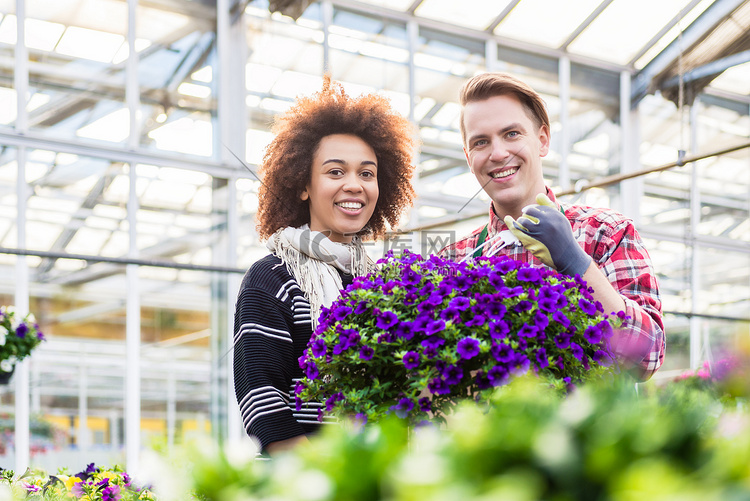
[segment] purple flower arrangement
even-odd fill
[[[307,376],[297,386],[297,406],[304,401],[326,402],[319,415],[325,412],[353,416],[359,421],[375,421],[391,413],[413,422],[442,420],[460,399],[473,398],[478,401],[489,398],[492,390],[528,373],[534,373],[563,389],[615,368],[608,342],[621,321],[617,315],[606,315],[584,281],[501,257],[482,258],[459,264],[433,256],[427,258],[404,251],[398,258],[391,254],[379,261],[379,271],[356,279],[330,308],[322,311],[319,323],[299,364]]]

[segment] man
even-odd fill
[[[580,275],[594,291],[593,295],[607,313],[624,311],[628,318],[613,341],[613,349],[624,366],[639,380],[648,380],[662,364],[665,351],[665,339],[658,288],[649,256],[631,220],[611,210],[560,204],[543,182],[542,159],[550,150],[550,125],[544,102],[530,86],[509,75],[501,73],[487,73],[472,77],[461,89],[461,130],[466,158],[470,169],[491,199],[489,223],[441,251],[442,256],[458,261],[473,255],[505,255],[520,261],[547,266],[569,276]]]

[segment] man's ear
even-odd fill
[[[550,133],[549,129],[546,125],[542,125],[539,129],[538,136],[540,143],[540,156],[542,157],[546,156],[549,152],[550,142]]]

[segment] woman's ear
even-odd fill
[[[309,195],[306,188],[300,195],[300,199],[303,201],[304,201],[308,200],[309,196]]]

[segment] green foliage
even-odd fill
[[[205,468],[215,472],[214,485],[222,486],[207,493],[204,500],[221,501],[256,499],[317,500],[386,500],[398,501],[487,500],[494,499],[567,501],[704,500],[750,500],[750,416],[745,412],[730,412],[704,392],[689,390],[677,399],[676,394],[637,394],[633,383],[625,380],[586,384],[565,398],[534,378],[525,378],[496,391],[487,408],[466,401],[459,405],[443,429],[433,425],[414,428],[392,415],[364,428],[345,421],[342,426],[325,428],[323,434],[294,451],[265,462],[247,461],[238,472],[229,474],[230,462],[218,459],[222,450],[214,450]]]

